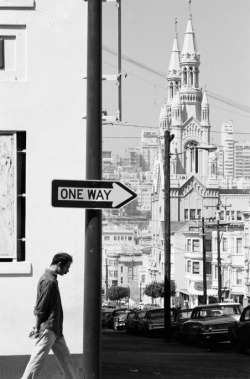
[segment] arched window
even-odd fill
[[[171,81],[170,88],[170,97],[172,100],[173,96],[173,84]]]
[[[188,69],[184,68],[183,75],[183,84],[186,85],[187,85],[187,70]]]
[[[194,82],[193,79],[193,69],[191,66],[189,70],[190,72],[190,84],[192,87]]]

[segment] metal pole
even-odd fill
[[[202,227],[203,245],[203,292],[204,300],[203,298],[204,304],[207,304],[207,288],[206,271],[206,247],[205,240],[206,242],[205,236],[205,232],[204,217],[202,217]]]
[[[120,122],[122,119],[122,66],[121,68],[122,61],[121,57],[122,53],[121,54],[122,49],[121,42],[121,0],[117,0],[118,14],[118,118]]]
[[[220,249],[220,222],[221,221],[217,220],[217,251],[218,269],[218,301],[221,302],[221,289],[222,285],[221,280],[221,266]]]
[[[101,293],[102,285],[101,281],[102,275],[102,245],[101,241],[102,233],[101,210],[87,209],[86,214],[85,247],[84,280],[84,309],[83,332],[83,348],[84,370],[83,379],[101,378]],[[102,2],[99,0],[90,0],[88,3],[88,35],[87,58],[87,114],[86,174],[87,180],[102,180],[101,154],[102,150],[101,144],[102,142],[102,42]]]
[[[108,260],[107,257],[105,261],[106,265],[106,271],[105,269],[106,273],[106,300],[108,300]]]
[[[164,214],[165,236],[165,262],[164,285],[164,327],[165,325],[164,334],[165,342],[171,341],[171,309],[170,305],[171,295],[171,256],[170,231],[170,143],[174,136],[170,136],[170,132],[166,130],[164,133],[165,162],[164,167],[164,187],[165,191],[164,200]]]

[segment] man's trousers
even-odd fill
[[[65,379],[77,379],[73,366],[71,359],[70,353],[65,341],[64,337],[58,337],[53,331],[49,330],[44,330],[44,331],[37,341],[29,361],[27,365],[24,373],[21,379],[35,379],[39,378],[43,379],[39,374],[50,351],[52,349],[53,352],[64,375]]]

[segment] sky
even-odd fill
[[[103,125],[103,150],[111,150],[115,153],[122,155],[128,147],[139,147],[141,130],[146,127],[159,127],[159,118],[161,105],[167,98],[167,79],[153,72],[161,72],[165,73],[168,68],[175,32],[175,21],[177,17],[177,27],[179,46],[181,51],[189,14],[189,0],[121,0],[122,28],[122,54],[152,69],[152,73],[122,59],[122,72],[127,73],[127,77],[122,76],[122,122],[115,125]],[[211,142],[220,145],[220,132],[222,123],[232,120],[234,127],[234,139],[241,141],[250,141],[250,51],[249,47],[250,35],[250,0],[192,0],[191,5],[192,20],[198,49],[201,57],[200,74],[200,87],[205,88],[214,96],[221,98],[223,102],[208,96],[210,106]],[[118,57],[108,52],[106,48],[118,51],[118,12],[115,2],[103,2],[102,32],[102,43],[104,47],[102,57],[102,75],[117,74]],[[107,110],[109,116],[115,116],[118,108],[118,87],[114,81],[103,81],[103,109]]]

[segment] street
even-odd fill
[[[166,343],[161,338],[152,338],[130,335],[123,331],[115,331],[108,329],[103,329],[102,338],[102,379],[120,379],[141,378],[145,379],[158,378],[186,378],[250,378],[250,350],[246,355],[236,354],[228,343],[217,345],[213,350],[207,350],[199,347],[182,345],[174,342]]]
[[[102,377],[96,379],[134,379],[197,378],[201,379],[206,378],[222,378],[233,379],[250,378],[250,350],[244,355],[234,353],[230,345],[228,343],[219,345],[214,350],[208,350],[194,346],[183,345],[173,342],[169,343],[165,343],[163,339],[143,337],[134,335],[130,335],[123,331],[115,331],[111,329],[103,329],[102,334]],[[0,357],[0,379],[17,379],[23,371],[30,356],[24,356],[8,357]],[[62,378],[59,368],[53,355],[48,355],[41,379],[58,379]],[[79,379],[84,377],[84,367],[82,354],[72,355],[73,359]]]

